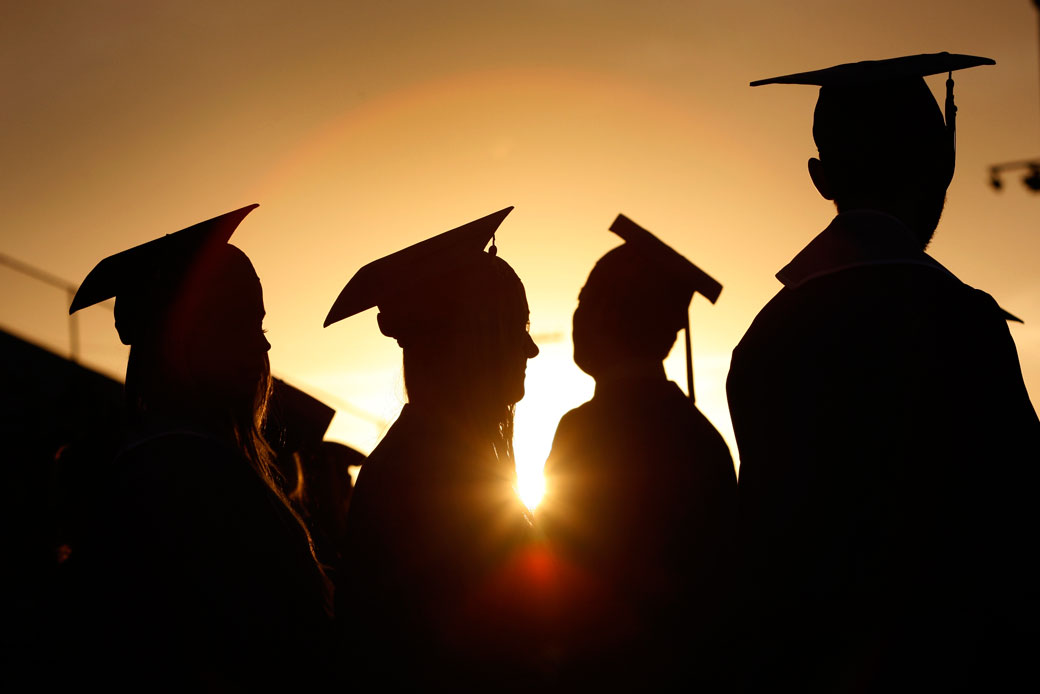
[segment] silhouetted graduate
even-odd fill
[[[354,677],[348,686],[413,690],[418,688],[490,691],[531,686],[534,645],[528,637],[521,571],[530,528],[516,492],[512,440],[513,405],[523,397],[526,362],[539,352],[527,331],[529,314],[523,284],[508,264],[484,248],[511,208],[507,208],[363,266],[344,288],[325,321],[327,325],[378,305],[380,330],[402,346],[408,404],[362,467],[348,515],[347,588],[338,604],[351,615],[344,638]]]
[[[361,466],[365,458],[362,453],[344,444],[323,440],[336,411],[316,398],[276,377],[273,381],[264,433],[273,450],[275,462],[284,492],[303,517],[311,533],[317,556],[326,569],[339,565],[343,555],[346,538],[346,517],[352,489],[349,466]],[[334,582],[338,579],[334,574],[329,576]]]
[[[247,256],[227,241],[254,204],[104,259],[86,277],[70,307],[70,313],[114,296],[116,329],[130,351],[125,385],[133,431],[109,466],[96,472],[103,480],[89,541],[67,563],[78,562],[83,612],[78,636],[91,650],[94,658],[66,669],[76,681],[137,690],[243,690],[263,687],[315,686],[326,665],[332,629],[326,581],[312,553],[307,531],[272,478],[267,447],[260,433],[270,382],[261,285]]]
[[[1037,573],[1034,568],[1036,467],[1040,456],[1040,426],[1027,394],[1004,312],[989,295],[965,285],[924,251],[938,223],[954,168],[955,138],[952,71],[991,63],[990,59],[942,53],[847,65],[758,82],[821,85],[812,131],[820,154],[809,161],[809,174],[822,196],[835,202],[839,215],[776,275],[784,287],[761,311],[733,353],[727,392],[741,460],[738,492],[743,566],[741,601],[747,608],[740,667],[746,689],[756,691],[1009,691],[1017,677],[1019,691],[1036,688]],[[922,76],[949,72],[945,119]]]
[[[727,589],[728,550],[735,513],[736,479],[732,460],[723,438],[693,403],[692,370],[688,371],[690,398],[666,377],[663,364],[681,329],[689,330],[688,307],[695,292],[716,301],[722,286],[648,232],[620,214],[610,229],[627,241],[598,260],[581,291],[573,320],[574,361],[597,381],[593,399],[562,417],[545,470],[546,495],[538,509],[539,521],[555,549],[585,578],[569,589],[581,594],[569,596],[564,655],[564,683],[580,688],[592,686],[687,687],[695,685],[718,687],[707,675],[717,665],[719,652],[707,649],[719,640],[717,613]]]

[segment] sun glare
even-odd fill
[[[530,468],[522,468],[518,465],[517,488],[517,493],[521,500],[528,509],[533,510],[537,507],[545,493],[545,479],[540,469],[534,470]],[[521,473],[521,469],[526,471]]]
[[[517,492],[523,503],[532,510],[538,505],[545,493],[543,466],[548,456],[559,420],[568,411],[588,400],[591,396],[594,386],[592,379],[585,375],[573,364],[569,339],[536,340],[542,352],[529,362],[525,388],[526,396],[517,404],[514,431],[514,448],[516,460]]]

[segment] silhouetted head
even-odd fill
[[[475,250],[459,272],[434,278],[415,287],[415,291],[381,305],[378,319],[382,333],[396,339],[404,351],[405,381],[410,401],[461,409],[471,416],[483,411],[500,412],[523,398],[526,362],[539,353],[528,332],[529,312],[524,287],[512,268],[501,258]]]
[[[125,388],[131,415],[137,425],[160,428],[187,425],[232,441],[260,478],[299,524],[300,532],[313,552],[309,533],[272,474],[270,450],[261,433],[271,381],[268,353],[271,346],[263,332],[265,312],[261,283],[247,255],[227,242],[241,221],[256,205],[250,205],[106,258],[87,275],[70,307],[70,313],[115,296],[115,325],[122,342],[130,346]]]
[[[405,382],[410,402],[455,421],[461,428],[473,431],[479,439],[492,441],[501,456],[511,457],[512,406],[523,397],[526,361],[539,353],[528,332],[529,312],[523,285],[511,267],[495,254],[482,251],[511,208],[506,208],[367,264],[354,275],[341,292],[325,320],[325,326],[378,305],[378,320],[382,333],[397,340],[404,351]]]
[[[227,242],[243,218],[257,206],[251,205],[162,237],[104,259],[87,275],[71,305],[70,312],[115,296],[115,326],[123,343],[130,346],[126,388],[132,412],[142,418],[161,415],[225,430],[232,425],[237,436],[256,428],[254,423],[262,414],[270,379],[267,355],[270,346],[263,334],[264,306],[261,285],[250,261],[243,252]]]
[[[633,369],[644,373],[647,367],[659,366],[673,346],[677,332],[688,326],[688,309],[694,293],[701,293],[714,304],[723,286],[674,249],[621,213],[611,225],[610,230],[625,240],[625,244],[608,252],[595,265],[579,295],[579,304],[573,318],[574,361],[580,368],[597,380],[615,371]]]
[[[954,172],[954,145],[940,109],[924,80],[920,76],[853,87],[822,87],[815,111],[813,134],[820,156],[809,161],[810,176],[822,196],[834,201],[840,212],[855,209],[878,209],[897,216],[913,230],[924,248],[932,236],[942,214],[946,191]]]
[[[900,218],[914,232],[923,247],[927,245],[939,221],[955,163],[955,107],[953,101],[952,71],[995,63],[991,59],[960,54],[936,53],[846,64],[752,82],[751,86],[770,84],[818,85],[820,90],[815,112],[813,133],[820,156],[809,160],[809,173],[823,197],[834,200],[840,212],[856,209],[876,209]],[[923,77],[948,73],[945,120]]]
[[[661,363],[671,350],[679,330],[685,327],[688,307],[692,294],[678,283],[670,280],[660,267],[626,243],[608,252],[596,263],[579,295],[579,303],[573,317],[574,362],[584,371],[597,379],[619,365],[636,362]]]
[[[247,256],[234,246],[226,244],[213,248],[186,273],[181,283],[145,297],[137,294],[129,303],[121,297],[116,302],[116,318],[122,334],[131,334],[126,388],[133,408],[142,415],[161,414],[224,428],[227,423],[246,428],[262,412],[269,386],[270,370],[267,353],[270,348],[262,327],[265,313],[261,284]]]

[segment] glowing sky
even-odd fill
[[[529,364],[528,397],[518,406],[517,452],[526,469],[541,466],[559,415],[590,397],[593,383],[570,362],[570,318],[583,280],[597,258],[618,243],[606,228],[621,211],[662,237],[725,285],[718,305],[695,299],[692,314],[698,403],[733,445],[723,389],[731,351],[760,307],[780,288],[773,275],[830,220],[833,210],[812,188],[804,163],[814,152],[810,129],[815,88],[747,87],[749,80],[856,60],[944,50],[994,57],[998,64],[957,74],[959,167],[931,253],[965,281],[986,290],[1027,324],[1012,326],[1034,402],[1040,389],[1040,239],[1036,226],[1040,200],[1011,177],[999,195],[986,186],[988,165],[1040,155],[1040,86],[1036,8],[1026,0],[979,2],[860,0],[657,2],[546,0],[519,2],[17,2],[6,0],[0,25],[3,107],[0,111],[0,251],[78,283],[101,257],[245,204],[260,202],[232,240],[251,257],[264,284],[274,372],[340,409],[329,436],[369,453],[403,404],[399,349],[377,331],[374,310],[323,330],[322,319],[347,278],[369,260],[508,205],[517,206],[497,235],[500,252],[525,282],[542,354]],[[0,268],[0,326],[59,351],[67,350],[64,294]],[[82,315],[83,361],[120,377],[126,360],[105,308],[93,308]],[[684,384],[681,348],[666,364],[673,379]]]

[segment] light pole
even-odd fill
[[[1025,170],[1026,172],[1022,177],[1022,183],[1033,192],[1040,192],[1040,159],[1014,161],[991,165],[989,183],[994,190],[999,191],[1003,189],[1003,181],[1001,176],[1004,172],[1016,170]],[[1040,0],[1033,0],[1034,5],[1040,12]],[[1040,23],[1037,28],[1040,29]]]

